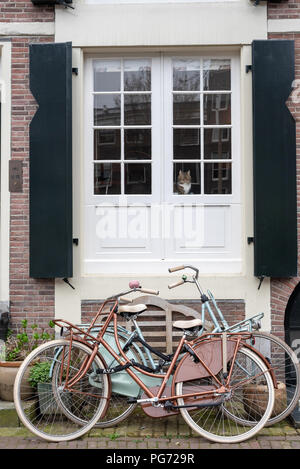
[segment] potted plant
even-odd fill
[[[47,414],[55,412],[57,406],[52,392],[51,379],[51,364],[48,362],[39,362],[34,365],[30,371],[28,381],[32,388],[37,392],[39,401],[39,409],[41,414]]]
[[[54,338],[54,334],[50,334],[43,329],[38,333],[38,324],[33,324],[29,326],[27,320],[22,320],[20,330],[17,334],[13,334],[11,330],[9,330],[8,336],[2,355],[0,363],[0,399],[7,401],[13,401],[13,388],[16,375],[20,366],[21,366],[22,362],[30,352],[43,343]],[[50,329],[54,327],[54,323],[50,320],[49,325]]]

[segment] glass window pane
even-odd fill
[[[137,59],[135,60],[124,60],[124,91],[151,91],[151,64],[150,60],[145,59],[141,60]]]
[[[174,159],[200,159],[200,129],[184,128],[186,129],[173,129],[173,155]]]
[[[231,124],[231,94],[204,94],[203,98],[204,118],[204,125],[226,125]]]
[[[94,70],[94,91],[98,92],[101,91],[120,91],[121,77],[121,66],[119,60],[97,60],[93,62]]]
[[[173,125],[200,125],[200,94],[173,94]]]
[[[124,94],[124,125],[151,125],[151,94]]]
[[[107,126],[120,125],[121,121],[121,110],[120,108],[121,98],[119,94],[111,94],[107,95],[94,95],[94,126]]]
[[[173,169],[173,190],[174,194],[184,195],[187,194],[200,194],[201,190],[200,164],[196,163],[175,163]]]
[[[173,60],[173,90],[178,91],[196,91],[200,90],[200,61],[196,60],[188,59],[183,59],[179,60]]]
[[[151,164],[147,163],[130,163],[125,165],[125,194],[151,194]]]
[[[147,159],[151,159],[151,129],[124,129],[124,147],[125,159],[138,160]]]
[[[204,159],[231,159],[231,128],[225,128],[221,129],[219,128],[215,128],[211,129],[204,129]]]
[[[203,77],[204,85],[204,90],[230,90],[231,88],[230,64],[230,60],[226,59],[214,59],[212,60],[205,60],[204,63]]]
[[[102,195],[121,194],[121,165],[118,163],[103,163],[99,164],[94,164],[94,195]]]
[[[121,160],[121,153],[120,130],[118,129],[94,129],[94,160]]]
[[[225,163],[221,162],[217,163],[204,163],[204,188],[205,194],[231,194],[232,190],[231,173],[231,163]]]

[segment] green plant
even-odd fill
[[[51,381],[50,372],[51,368],[51,364],[48,362],[43,362],[39,363],[36,363],[32,368],[30,371],[29,378],[28,380],[30,384],[33,388],[37,388],[38,383],[46,383]]]
[[[22,320],[21,323],[20,333],[14,334],[10,329],[8,332],[8,336],[7,340],[5,344],[5,361],[16,361],[23,360],[30,352],[43,343],[49,340],[53,340],[56,334],[50,334],[43,329],[39,333],[37,330],[39,326],[35,323],[29,326],[27,320]],[[48,325],[50,328],[54,328],[54,324],[51,320]]]

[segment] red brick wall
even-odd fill
[[[53,42],[54,37],[16,37],[11,39],[12,43],[12,104],[11,131],[11,159],[21,160],[23,164],[23,193],[11,193],[10,247],[10,300],[11,322],[12,328],[16,327],[22,318],[28,318],[29,322],[37,322],[41,327],[45,327],[54,316],[54,280],[36,280],[29,277],[29,124],[36,110],[36,104],[29,88],[29,44],[33,42]]]
[[[11,193],[10,242],[10,296],[11,328],[17,328],[21,319],[28,318],[30,323],[37,322],[41,327],[45,327],[54,315],[54,280],[37,280],[29,278],[29,124],[36,110],[36,104],[29,88],[29,44],[33,42],[53,42],[55,37],[17,37],[7,38],[12,42],[11,92],[12,96],[11,103],[11,158],[23,161],[23,193]],[[0,0],[0,22],[45,22],[54,21],[54,7],[35,7],[30,0]]]
[[[286,0],[281,3],[274,3],[268,2],[268,18],[271,19],[292,19],[299,18],[300,16],[300,4],[299,0]]]
[[[53,7],[44,7],[34,6],[30,0],[0,0],[0,22],[43,22],[54,21],[54,11]]]
[[[271,279],[271,314],[272,332],[284,339],[284,327],[285,311],[289,298],[297,284],[300,282],[300,277],[289,279]],[[268,3],[268,17],[271,19],[287,19],[296,18],[300,19],[300,0],[290,0],[277,4]],[[297,165],[297,199],[298,213],[300,206],[300,103],[293,103],[290,96],[288,102],[288,106],[296,121],[296,137]],[[283,34],[278,34],[270,33],[268,39],[290,39],[295,41],[295,79],[300,80],[300,34],[289,33]],[[298,214],[298,251],[300,254],[300,219]],[[300,272],[300,258],[298,258],[298,272]]]
[[[218,300],[218,305],[222,312],[224,316],[230,325],[240,321],[245,318],[245,304],[243,300],[231,300],[233,301]],[[99,309],[101,305],[101,301],[86,301],[82,300],[82,323],[90,323],[95,316]],[[179,303],[186,306],[187,306],[201,313],[201,302],[192,300],[184,300]],[[170,303],[175,303],[174,301],[170,301]],[[208,321],[211,318],[207,317]]]

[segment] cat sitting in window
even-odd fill
[[[178,194],[189,194],[189,193],[191,189],[191,177],[190,170],[186,172],[181,170],[180,170],[177,177],[177,183],[176,187],[177,187]]]

